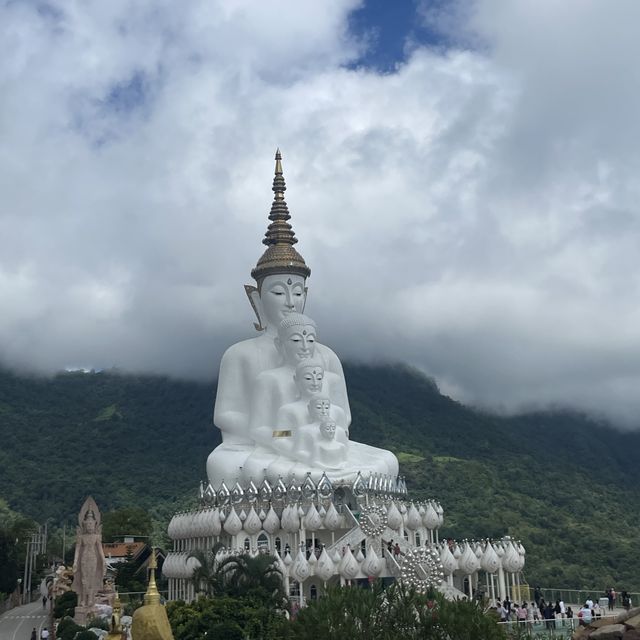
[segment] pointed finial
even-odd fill
[[[156,551],[155,547],[152,547],[151,552],[151,556],[149,560],[148,566],[150,573],[148,587],[144,597],[144,605],[153,604],[160,604],[160,594],[157,588],[155,576],[155,571],[157,567],[156,555]]]
[[[311,273],[303,258],[293,247],[298,241],[288,221],[291,217],[284,197],[286,186],[283,173],[281,152],[278,147],[275,157],[275,173],[272,189],[274,193],[274,198],[269,216],[270,221],[262,243],[268,247],[251,273],[252,277],[259,283],[268,275],[277,274],[297,274],[306,279]]]

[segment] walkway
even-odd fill
[[[32,629],[36,628],[38,639],[40,636],[40,632],[44,626],[48,626],[48,615],[47,610],[43,609],[41,601],[36,602],[13,608],[0,616],[0,640],[30,640]]]

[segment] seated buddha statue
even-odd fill
[[[317,358],[308,358],[300,361],[296,366],[294,376],[294,381],[297,389],[298,397],[295,401],[282,405],[278,411],[276,419],[277,424],[282,430],[295,429],[307,422],[311,411],[310,403],[329,403],[328,408],[323,405],[324,409],[329,411],[329,417],[346,430],[348,426],[344,410],[336,404],[331,404],[327,393],[323,396],[323,391],[326,387],[325,382],[325,374],[323,365]]]
[[[210,484],[217,489],[223,480],[261,480],[265,469],[274,471],[279,467],[298,473],[301,468],[284,436],[280,438],[277,432],[288,431],[278,422],[281,409],[304,399],[295,378],[297,365],[306,360],[315,361],[322,369],[322,393],[330,398],[336,424],[347,433],[351,420],[351,415],[342,366],[336,354],[329,348],[317,342],[315,324],[307,318],[308,325],[297,326],[305,306],[307,294],[306,280],[310,273],[309,267],[293,245],[298,242],[288,221],[290,217],[284,197],[285,186],[280,155],[278,151],[273,185],[274,199],[269,216],[270,222],[263,243],[268,246],[251,273],[258,286],[245,285],[245,290],[258,320],[255,326],[260,335],[232,345],[222,357],[214,413],[214,423],[221,430],[223,442],[208,456],[207,469]],[[360,469],[358,459],[349,455],[339,474],[340,478],[355,477],[359,469],[396,476],[398,468],[397,460],[392,453],[350,442],[354,452],[359,451],[365,466]]]

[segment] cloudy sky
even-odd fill
[[[242,290],[260,253],[270,204],[274,149],[281,146],[297,245],[312,269],[308,311],[319,323],[321,339],[346,360],[405,361],[433,375],[446,392],[465,402],[507,410],[562,404],[602,413],[623,424],[640,424],[640,269],[640,64],[640,3],[630,0],[403,1],[313,0],[128,0],[0,0],[0,362],[45,373],[76,365],[214,378],[221,353],[230,343],[252,334],[252,315]]]

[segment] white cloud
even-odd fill
[[[260,253],[269,205],[273,149],[283,147],[289,201],[300,249],[312,268],[308,311],[318,320],[325,340],[345,358],[406,360],[425,369],[464,400],[506,409],[560,403],[600,412],[629,423],[639,408],[640,334],[637,304],[640,282],[635,265],[640,244],[638,129],[637,3],[477,2],[428,18],[449,29],[457,46],[446,51],[417,46],[393,75],[344,65],[356,59],[361,44],[348,35],[347,19],[356,2],[186,3],[125,2],[9,3],[0,7],[0,194],[0,358],[10,364],[52,371],[73,364],[213,376],[223,348],[251,331],[252,317],[241,288]]]

